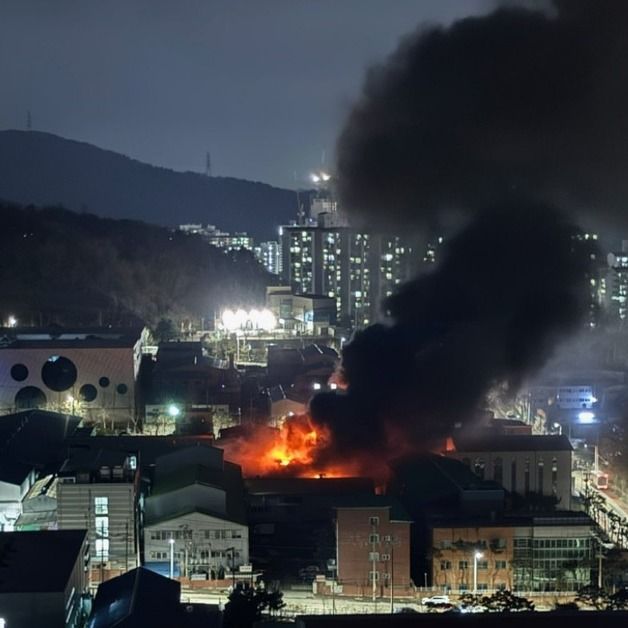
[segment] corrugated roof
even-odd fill
[[[0,593],[21,592],[61,592],[65,590],[76,561],[79,556],[87,533],[83,530],[58,530],[54,531],[0,532]]]

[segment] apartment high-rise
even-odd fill
[[[319,197],[312,200],[309,216],[300,216],[298,222],[280,228],[282,259],[282,279],[298,294],[318,294],[336,299],[338,319],[343,326],[362,327],[382,318],[381,305],[382,300],[393,293],[395,287],[410,277],[413,269],[414,244],[408,239],[398,235],[388,235],[372,233],[365,229],[356,229],[351,227],[346,217],[331,198]]]

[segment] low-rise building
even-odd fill
[[[7,328],[0,330],[0,413],[5,413],[36,408],[78,414],[96,423],[134,425],[136,418],[136,383],[138,378],[143,345],[147,337],[147,330],[142,328],[126,329],[97,328],[73,329]]]
[[[454,441],[455,449],[444,452],[447,456],[460,460],[482,479],[490,479],[500,484],[508,491],[523,497],[533,494],[555,498],[561,510],[571,510],[572,476],[572,447],[566,435],[535,435],[491,434],[468,437],[456,437]]]
[[[138,498],[139,476],[137,456],[118,451],[88,450],[73,452],[59,472],[59,481],[57,487],[57,510],[59,529],[87,529],[92,563],[91,583],[99,582],[134,568],[138,565]]]
[[[87,591],[87,573],[89,566],[89,554],[86,530],[67,530],[65,531],[11,532],[0,533],[0,616],[7,628],[71,628],[83,626],[84,613],[83,596]]]
[[[144,541],[144,560],[161,572],[168,572],[170,560],[174,571],[184,577],[200,574],[212,579],[224,578],[224,574],[249,563],[249,534],[246,517],[243,483],[239,466],[223,460],[222,450],[208,446],[199,445],[165,455],[157,459],[154,482],[150,496],[145,500]]]
[[[412,521],[401,505],[395,500],[382,496],[373,496],[369,498],[346,499],[344,505],[336,507],[336,524],[337,580],[342,594],[373,595],[371,596],[391,598],[391,586],[394,594],[407,595],[412,586],[410,575],[410,530]]]
[[[547,515],[521,516],[505,516],[493,519],[479,518],[435,519],[432,523],[432,585],[440,590],[459,592],[471,592],[476,588],[480,592],[502,589],[525,592],[552,591],[575,591],[591,582],[594,552],[593,521],[583,513],[575,512],[558,512]]]

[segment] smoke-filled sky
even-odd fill
[[[236,176],[291,187],[302,184],[308,171],[320,164],[323,149],[332,163],[335,138],[359,90],[366,67],[393,51],[399,38],[422,22],[443,23],[491,9],[493,0],[229,0],[1,0],[0,7],[0,128],[25,128],[27,109],[32,111],[33,128],[109,148],[150,163],[182,170],[204,170],[206,150],[211,152],[214,174]]]

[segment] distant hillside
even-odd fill
[[[213,224],[226,231],[247,231],[260,239],[276,237],[276,227],[293,218],[296,212],[296,200],[294,191],[275,188],[266,184],[225,177],[211,177],[189,172],[183,173],[149,165],[108,150],[42,132],[9,130],[0,132],[0,199],[25,204],[60,205],[75,211],[86,211],[107,217],[136,219],[167,226],[188,222],[199,222]]]
[[[107,219],[84,213],[80,214],[57,208],[44,209],[24,208],[0,203],[0,325],[11,313],[24,325],[124,325],[141,320],[154,327],[161,319],[186,320],[209,320],[224,307],[259,305],[264,301],[265,287],[272,279],[249,251],[243,250],[226,254],[198,237],[135,221]]]

